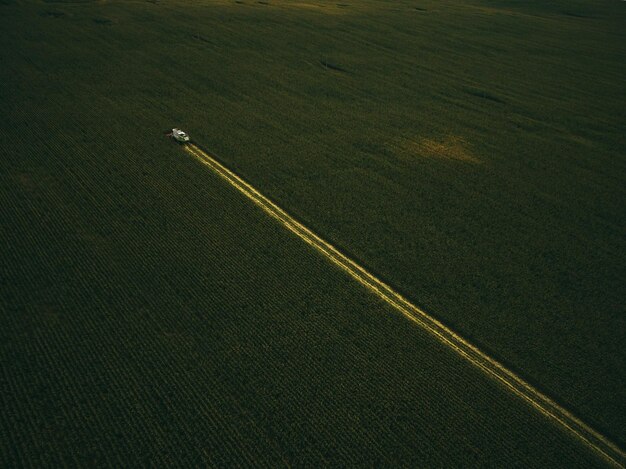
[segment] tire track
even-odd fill
[[[622,449],[567,410],[545,395],[500,363],[486,354],[442,323],[410,302],[400,294],[296,220],[281,208],[263,195],[255,188],[196,145],[188,144],[183,147],[185,151],[210,168],[269,215],[370,291],[397,310],[407,318],[432,334],[442,343],[452,349],[469,362],[483,371],[526,402],[543,415],[569,432],[586,446],[594,451],[609,464],[618,467],[625,467],[626,455]]]

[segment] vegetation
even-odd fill
[[[499,359],[623,447],[626,410],[624,332],[626,124],[623,102],[626,4],[622,2],[477,0],[324,2],[252,1],[34,1],[0,0],[0,200],[0,377],[0,462],[1,466],[172,463],[298,465],[345,464],[591,466],[601,463],[592,452],[374,298],[284,230],[163,136],[164,130],[178,125],[275,201],[425,309]]]

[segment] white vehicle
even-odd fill
[[[183,131],[179,129],[175,128],[174,128],[171,135],[175,140],[181,143],[185,143],[190,141],[190,139],[188,135]]]

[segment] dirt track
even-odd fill
[[[210,168],[273,218],[369,290],[397,310],[407,318],[435,336],[444,344],[452,349],[475,366],[479,368],[524,400],[543,415],[569,432],[585,445],[596,452],[607,462],[618,467],[623,467],[626,463],[626,454],[616,445],[548,397],[533,387],[506,367],[483,352],[433,317],[414,305],[401,295],[299,222],[249,184],[196,145],[189,144],[184,146],[185,151]]]

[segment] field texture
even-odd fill
[[[413,301],[491,354],[620,445],[626,444],[625,339],[625,267],[626,93],[626,2],[353,2],[78,2],[0,1],[0,242],[0,465],[190,463],[279,465],[364,464],[592,466],[604,463],[573,438],[389,308],[268,217],[193,158],[163,137],[164,130],[178,124],[267,195]]]

